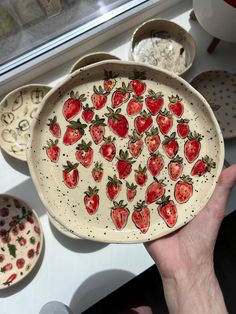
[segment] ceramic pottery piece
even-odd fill
[[[20,160],[26,161],[26,144],[30,136],[30,125],[33,118],[34,118],[43,98],[46,94],[46,93],[52,88],[46,85],[36,84],[29,85],[23,86],[17,89],[6,95],[0,104],[0,145],[3,150],[10,155]]]
[[[32,271],[36,264],[42,251],[43,239],[43,234],[39,219],[35,211],[30,208],[25,202],[13,196],[7,195],[0,195],[0,272],[0,289],[4,289],[15,284],[23,279]]]
[[[80,238],[72,233],[62,225],[58,222],[48,213],[48,216],[49,220],[53,226],[57,229],[57,231],[70,238],[75,239],[80,239]]]
[[[199,91],[206,99],[210,105],[214,113],[221,128],[223,135],[225,139],[232,138],[236,136],[236,130],[235,126],[236,122],[236,74],[230,73],[226,71],[217,70],[213,71],[207,71],[199,74],[192,80],[191,85]]]
[[[129,51],[129,60],[147,63],[156,66],[161,69],[165,69],[174,73],[180,75],[187,71],[191,66],[194,60],[196,52],[196,45],[191,35],[183,28],[177,24],[168,20],[156,19],[152,19],[142,24],[135,31],[131,39],[131,45]]]
[[[28,164],[33,181],[45,206],[52,217],[79,237],[103,242],[130,243],[152,240],[172,232],[190,221],[205,205],[212,193],[223,165],[224,155],[223,138],[218,124],[213,113],[205,99],[184,80],[175,75],[141,63],[113,61],[103,61],[77,71],[47,94],[32,126],[32,136],[28,144],[27,155]],[[55,129],[61,132],[53,132],[48,125],[48,121],[56,120]]]

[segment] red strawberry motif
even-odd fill
[[[99,109],[103,108],[107,101],[107,96],[109,93],[103,90],[103,89],[100,85],[98,89],[97,88],[95,85],[93,88],[94,93],[92,94],[91,98],[93,105],[96,110],[101,110]]]
[[[108,195],[109,200],[114,201],[112,200],[116,199],[119,194],[121,190],[122,182],[118,179],[116,175],[114,175],[113,178],[109,176],[108,177],[108,181],[106,187],[107,197]]]
[[[171,95],[173,96],[169,97],[169,104],[168,106],[171,112],[178,118],[179,118],[183,115],[184,109],[184,107],[182,103],[182,98],[181,98],[177,95],[175,96]]]
[[[170,196],[165,197],[164,195],[161,200],[156,202],[156,203],[160,205],[157,208],[157,210],[159,214],[169,228],[173,228],[175,225],[177,221],[177,210],[174,201],[170,200]]]
[[[140,115],[135,118],[134,123],[135,128],[137,133],[140,135],[144,134],[151,126],[153,122],[151,115],[146,113],[144,110]]]
[[[60,149],[58,145],[56,144],[58,144],[58,140],[52,141],[51,138],[48,142],[47,140],[47,146],[43,148],[47,149],[46,150],[46,153],[51,162],[52,162],[56,163],[59,159],[60,153]]]
[[[147,163],[147,167],[149,171],[153,177],[157,177],[160,173],[161,171],[164,167],[164,160],[161,154],[159,153],[155,154],[151,154],[149,158],[148,159]]]
[[[9,214],[9,208],[5,207],[1,207],[0,210],[0,216],[3,217],[7,217]]]
[[[150,153],[154,153],[158,148],[160,144],[160,137],[158,133],[159,133],[158,128],[156,128],[152,127],[150,132],[147,132],[146,135],[145,142]]]
[[[94,168],[92,170],[92,175],[95,181],[97,182],[101,182],[103,176],[104,170],[102,164],[103,163],[96,162]]]
[[[129,128],[129,125],[127,120],[125,116],[121,114],[120,115],[121,110],[120,108],[118,109],[114,112],[111,108],[107,107],[107,108],[109,112],[104,115],[107,117],[108,117],[108,125],[111,131],[115,134],[122,138],[124,138],[127,136]]]
[[[4,254],[0,254],[0,263],[2,263],[5,259],[5,258]]]
[[[20,245],[20,246],[24,246],[26,243],[27,241],[24,237],[20,236],[22,237],[17,237],[17,240]]]
[[[19,258],[18,260],[17,258],[16,265],[18,269],[22,269],[24,267],[25,263],[25,262],[24,258]]]
[[[116,146],[114,145],[115,139],[110,136],[106,138],[104,136],[104,142],[100,147],[99,151],[102,156],[102,157],[111,162],[114,158],[116,153]]]
[[[132,165],[134,162],[132,159],[132,157],[128,157],[128,151],[119,150],[119,156],[116,166],[119,176],[120,179],[124,179],[127,177],[128,177],[132,170]]]
[[[89,131],[93,140],[95,144],[97,144],[101,143],[105,134],[105,128],[106,124],[104,123],[105,119],[103,118],[100,119],[98,115],[95,115],[95,120],[93,120],[92,119],[91,124],[89,128]]]
[[[137,170],[135,170],[135,179],[136,183],[140,186],[144,186],[147,180],[147,167],[142,167],[140,164]]]
[[[87,143],[86,143],[83,139],[81,143],[77,145],[76,150],[77,150],[75,154],[76,159],[86,168],[87,168],[91,165],[93,158],[93,150],[91,146],[92,142],[91,141]]]
[[[136,70],[134,70],[134,75],[129,79],[131,80],[130,85],[131,90],[133,91],[136,96],[141,96],[146,90],[146,83],[141,81],[146,79],[146,77],[145,72],[141,72]]]
[[[127,207],[126,208],[127,204],[123,204],[123,200],[119,201],[119,203],[115,202],[113,202],[113,205],[111,213],[111,218],[117,230],[122,230],[126,226],[128,219],[128,217],[130,213]]]
[[[178,181],[175,186],[174,191],[175,198],[177,202],[181,204],[185,203],[189,200],[193,193],[193,189],[192,180],[188,175],[186,176],[184,175],[179,178],[182,179]]]
[[[3,285],[8,286],[16,279],[17,275],[18,274],[15,273],[11,274],[3,284]]]
[[[165,136],[165,138],[162,143],[162,147],[167,156],[172,159],[173,158],[174,158],[178,151],[179,150],[179,146],[176,137],[176,133],[174,132],[169,136]]]
[[[91,122],[94,116],[94,109],[93,107],[89,107],[89,106],[87,103],[86,106],[83,107],[83,110],[81,115],[84,121],[88,124]]]
[[[216,163],[213,160],[213,159],[206,155],[206,156],[201,159],[197,160],[193,167],[191,171],[191,175],[194,176],[202,176],[208,172],[210,172],[212,168],[214,168],[216,167]]]
[[[12,263],[9,263],[7,264],[2,267],[1,266],[0,272],[6,273],[4,272],[11,270],[13,267]]]
[[[32,259],[34,257],[35,253],[34,249],[29,249],[27,253],[27,257],[30,259]]]
[[[188,162],[191,163],[197,159],[198,158],[201,147],[201,145],[200,141],[202,140],[202,136],[194,131],[194,133],[190,132],[188,136],[188,140],[185,142],[184,147],[184,154]]]
[[[77,142],[84,134],[84,130],[87,126],[86,124],[82,124],[79,119],[76,121],[72,121],[68,122],[71,123],[68,125],[63,138],[63,143],[66,145],[71,145]]]
[[[130,139],[128,143],[128,146],[130,154],[135,158],[139,158],[138,157],[141,153],[143,149],[143,141],[141,137],[134,131],[133,130],[133,135],[130,135],[129,137]]]
[[[154,176],[154,182],[153,182],[148,186],[146,191],[145,202],[148,204],[152,203],[156,201],[161,198],[165,194],[165,190],[163,180],[157,180]]]
[[[66,120],[70,120],[73,118],[81,111],[82,107],[82,102],[86,100],[86,98],[84,94],[79,95],[78,92],[74,93],[74,91],[71,91],[70,96],[70,98],[65,101],[63,107],[63,114]]]
[[[85,193],[84,202],[87,212],[91,215],[96,213],[99,207],[99,200],[98,191],[99,191],[96,186],[93,188],[92,189],[89,185],[88,190],[88,191],[83,192]]]
[[[130,86],[128,85],[126,86],[124,82],[122,82],[122,86],[121,88],[117,88],[116,91],[114,91],[112,95],[111,102],[113,108],[116,108],[120,106],[126,102],[127,102],[130,97],[130,91],[131,93]]]
[[[134,210],[132,214],[132,220],[137,228],[143,233],[145,233],[148,231],[150,224],[150,212],[147,206],[144,201],[140,203],[135,204],[137,205],[135,207],[134,205]]]
[[[64,165],[63,168],[64,168],[63,173],[63,178],[64,182],[68,188],[72,189],[76,187],[78,185],[79,173],[77,167],[78,167],[78,163],[73,164],[69,161],[67,161],[67,165]]]
[[[49,119],[49,123],[47,125],[49,126],[49,130],[54,137],[59,138],[61,137],[61,128],[58,122],[57,121],[57,117],[55,116],[54,115],[53,119]]]
[[[142,104],[143,99],[142,96],[138,96],[134,95],[129,101],[127,105],[127,113],[129,116],[133,116],[136,115],[141,112],[141,111],[143,107],[143,102]]]
[[[145,103],[147,108],[149,111],[153,116],[157,115],[162,108],[164,104],[164,98],[163,100],[164,95],[160,92],[155,92],[151,89],[149,89],[145,99]]]
[[[160,131],[163,135],[167,135],[172,127],[173,125],[173,118],[171,114],[165,109],[164,111],[160,111],[158,117],[157,115],[156,121],[159,127]]]
[[[181,176],[183,169],[183,158],[177,156],[169,162],[167,168],[168,166],[168,172],[171,179],[171,180],[175,181]]]
[[[187,119],[181,119],[176,121],[178,122],[177,126],[177,132],[180,138],[184,139],[188,136],[189,132],[189,120]]]
[[[118,77],[118,74],[113,74],[112,71],[105,71],[107,70],[104,71],[105,75],[103,85],[104,86],[104,90],[107,92],[111,92],[112,90],[115,86],[117,82],[116,77]]]
[[[127,181],[126,184],[126,193],[127,199],[129,202],[133,201],[133,200],[135,197],[137,193],[137,185],[136,185],[132,182],[130,185]]]

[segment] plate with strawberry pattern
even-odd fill
[[[4,289],[13,285],[25,278],[33,269],[37,263],[42,250],[43,238],[42,228],[37,215],[35,211],[30,208],[25,202],[13,196],[2,194],[0,197],[0,289]]]
[[[223,165],[224,155],[224,147],[223,138],[217,121],[207,101],[188,83],[176,75],[142,63],[126,62],[113,60],[100,62],[77,71],[51,90],[44,99],[42,107],[32,125],[32,135],[27,148],[27,159],[31,175],[40,197],[51,216],[71,232],[82,238],[105,242],[120,243],[134,243],[152,240],[172,232],[190,221],[204,206],[212,194]],[[54,127],[47,122],[56,120]],[[54,132],[60,128],[60,135]]]

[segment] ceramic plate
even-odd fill
[[[58,231],[64,235],[70,238],[75,239],[80,239],[80,238],[72,233],[62,225],[58,222],[48,213],[48,216],[49,220],[51,223],[57,230]]]
[[[32,127],[32,134],[27,151],[27,159],[32,177],[41,198],[52,217],[80,237],[105,242],[142,242],[157,238],[173,231],[190,221],[206,203],[212,193],[219,174],[223,166],[224,150],[222,135],[213,113],[205,99],[185,81],[167,72],[160,71],[153,67],[131,62],[104,61],[76,72],[50,92],[45,98]],[[52,130],[47,122],[56,119],[57,123]],[[106,73],[110,73],[111,79],[107,79]]]
[[[0,289],[4,289],[15,284],[27,276],[37,263],[40,255],[43,242],[43,238],[42,229],[37,214],[23,201],[9,195],[0,195],[0,271]]]
[[[21,160],[26,161],[26,155],[25,151],[27,142],[30,135],[29,132],[30,124],[32,120],[35,116],[37,110],[45,94],[52,88],[46,85],[36,84],[31,85],[23,86],[13,91],[4,97],[0,104],[0,144],[2,149],[10,155],[16,158]]]
[[[197,76],[192,80],[191,85],[197,89],[206,99],[209,103],[214,112],[222,131],[223,135],[225,139],[235,137],[236,135],[236,130],[235,126],[236,120],[236,75],[225,71],[217,70],[219,71],[207,71],[202,73]]]

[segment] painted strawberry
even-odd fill
[[[106,160],[111,162],[114,158],[116,153],[116,147],[114,143],[116,139],[110,136],[106,138],[104,136],[104,142],[100,147],[99,151],[103,158],[107,159]]]
[[[5,207],[1,207],[0,210],[0,216],[3,217],[7,217],[9,214],[9,208]]]
[[[164,111],[160,111],[158,117],[157,115],[156,121],[159,127],[160,131],[163,135],[167,135],[172,127],[173,125],[173,118],[171,114],[165,109]]]
[[[7,263],[9,264],[5,264],[2,268],[1,266],[0,272],[6,273],[4,272],[11,270],[13,267],[12,263]]]
[[[5,258],[4,254],[0,254],[0,263],[4,262]]]
[[[164,161],[163,156],[159,153],[151,154],[147,161],[147,167],[149,171],[153,177],[157,177],[160,173],[161,171],[164,167]]]
[[[107,96],[109,93],[103,90],[103,89],[100,85],[98,89],[97,88],[95,85],[93,88],[94,93],[92,94],[91,98],[93,105],[96,110],[99,110],[103,108],[107,101]]]
[[[89,186],[87,191],[83,192],[85,193],[84,202],[87,212],[91,215],[96,213],[99,207],[99,198],[98,191],[99,191],[97,187],[92,188]]]
[[[136,115],[142,111],[143,105],[143,98],[142,96],[138,96],[134,95],[129,101],[127,105],[126,111],[127,109],[127,113],[129,116],[133,116]]]
[[[120,192],[121,191],[122,183],[117,177],[118,176],[114,175],[113,178],[109,176],[108,177],[108,181],[106,187],[106,192],[109,199],[109,200],[114,201],[112,200],[116,199]]]
[[[135,118],[134,123],[135,128],[137,133],[140,135],[144,134],[151,126],[153,122],[151,115],[144,111],[140,113],[140,115]]]
[[[16,279],[17,275],[18,274],[14,273],[10,275],[4,283],[3,281],[3,285],[8,286]]]
[[[146,77],[145,72],[136,71],[135,69],[134,74],[132,77],[129,78],[131,79],[130,86],[131,90],[133,91],[135,95],[140,96],[146,91],[146,83],[141,81],[146,79]]]
[[[87,103],[84,107],[83,105],[83,110],[81,116],[84,121],[88,124],[91,122],[94,116],[94,109],[93,107],[89,107],[89,106]]]
[[[170,161],[167,166],[169,175],[171,179],[171,180],[176,181],[181,175],[183,171],[183,158],[177,155],[174,159],[170,160]]]
[[[165,139],[162,142],[162,147],[167,156],[172,159],[172,157],[173,159],[178,152],[179,148],[178,140],[177,142],[176,136],[176,132],[174,132],[169,136],[165,135]]]
[[[93,140],[95,144],[97,144],[101,143],[105,134],[105,127],[106,125],[104,121],[106,120],[103,118],[99,118],[99,116],[97,115],[95,115],[95,120],[93,120],[92,119],[91,124],[89,128],[89,131]]]
[[[148,231],[150,224],[150,211],[144,201],[140,203],[139,202],[134,206],[134,210],[132,214],[132,220],[137,228],[143,233],[145,233]]]
[[[92,142],[91,141],[87,143],[86,143],[83,139],[81,143],[77,145],[76,150],[77,150],[75,154],[76,159],[86,168],[87,168],[91,165],[93,158],[93,150],[91,146]]]
[[[27,252],[27,256],[30,260],[31,259],[34,257],[35,253],[34,249],[29,249]]]
[[[97,182],[101,182],[103,176],[104,170],[102,164],[103,163],[96,162],[94,168],[92,170],[92,175],[95,181]]]
[[[159,206],[158,205],[157,210],[159,214],[169,228],[173,228],[175,225],[177,221],[177,211],[176,206],[173,200],[170,200],[170,196],[165,197],[164,195],[161,199],[161,200],[156,202]]]
[[[140,186],[144,186],[146,184],[147,180],[147,167],[142,167],[140,164],[137,170],[135,170],[135,179],[136,183]]]
[[[79,119],[76,121],[72,121],[68,122],[71,124],[67,125],[67,128],[63,137],[63,143],[66,145],[71,145],[77,142],[84,134],[84,130],[87,126],[86,124],[82,124]]]
[[[189,200],[193,193],[193,187],[192,180],[189,175],[183,175],[179,178],[181,179],[176,183],[174,190],[174,193],[176,201],[180,204],[186,203]]]
[[[175,96],[171,95],[173,96],[169,97],[169,104],[168,106],[170,111],[178,118],[179,118],[183,115],[184,109],[183,103],[182,102],[182,98],[181,98],[177,95]]]
[[[184,154],[188,162],[191,163],[197,159],[199,155],[201,147],[201,144],[202,136],[198,133],[194,131],[194,133],[190,132],[188,136],[188,140],[185,142],[184,147]]]
[[[128,156],[128,151],[119,150],[119,157],[117,158],[118,160],[116,166],[119,176],[120,179],[124,179],[129,176],[132,170],[132,165],[134,162],[132,158]]]
[[[159,133],[158,128],[156,128],[152,127],[149,133],[148,131],[146,134],[145,142],[150,153],[154,153],[158,148],[160,144],[160,137],[158,133]]]
[[[126,184],[126,193],[127,199],[129,202],[133,201],[133,200],[135,197],[137,193],[137,185],[136,185],[132,182],[130,185],[127,181]]]
[[[17,242],[21,245],[19,246],[23,246],[26,245],[27,241],[24,237],[20,236],[21,237],[17,237]]]
[[[177,134],[178,134],[180,138],[184,139],[188,136],[189,132],[189,120],[187,119],[180,119],[176,121],[178,122],[177,126]]]
[[[60,153],[60,147],[56,144],[58,144],[58,140],[53,141],[53,140],[49,139],[51,140],[47,141],[47,146],[43,148],[47,149],[46,150],[46,153],[51,162],[52,162],[56,163],[59,159]]]
[[[70,120],[73,118],[81,111],[82,107],[82,102],[86,100],[85,94],[78,95],[80,94],[78,92],[74,93],[74,91],[71,91],[70,94],[70,98],[65,101],[63,107],[63,114],[66,120]]]
[[[123,200],[122,200],[118,202],[120,203],[114,202],[113,201],[113,206],[111,212],[111,218],[117,230],[121,230],[126,226],[128,219],[128,217],[130,213],[127,207],[127,204],[123,204]]]
[[[131,92],[129,84],[126,86],[124,82],[122,82],[122,87],[115,89],[117,90],[113,92],[111,100],[112,108],[116,108],[120,106],[126,102],[127,102],[130,97],[130,92]]]
[[[133,130],[133,134],[129,136],[130,139],[128,143],[128,148],[130,153],[134,158],[138,158],[138,157],[141,153],[143,149],[143,145],[144,146],[142,138],[134,131]]]
[[[113,74],[112,71],[108,71],[104,70],[104,79],[103,86],[105,91],[107,92],[111,92],[112,90],[115,86],[117,82],[116,78],[118,77],[118,74]]]
[[[24,258],[20,258],[16,260],[16,265],[18,269],[22,269],[24,267],[25,263],[25,259]]]
[[[216,163],[214,162],[212,158],[211,158],[207,155],[201,159],[197,160],[194,165],[191,171],[191,175],[194,176],[202,176],[208,172],[210,172],[213,167],[213,170],[216,166]]]
[[[125,116],[120,113],[121,111],[121,109],[119,108],[114,112],[115,111],[108,107],[107,106],[108,113],[105,114],[106,117],[108,117],[108,125],[111,131],[115,134],[122,138],[124,138],[127,136],[129,128],[129,125],[127,120]]]
[[[149,111],[153,116],[157,115],[162,108],[164,104],[164,95],[160,92],[155,92],[151,89],[149,89],[145,99],[145,103],[147,108]]]
[[[152,203],[156,201],[161,198],[165,194],[165,190],[163,180],[157,180],[154,176],[154,182],[153,182],[148,186],[146,191],[145,202],[148,204]]]
[[[61,128],[58,122],[57,121],[57,117],[55,116],[51,119],[49,119],[49,121],[47,125],[49,126],[49,130],[54,137],[59,138],[61,137]]]
[[[78,163],[73,164],[69,161],[67,161],[67,165],[64,165],[63,168],[64,168],[63,173],[63,180],[67,187],[71,189],[75,188],[78,184],[79,174],[77,167],[78,167]]]

